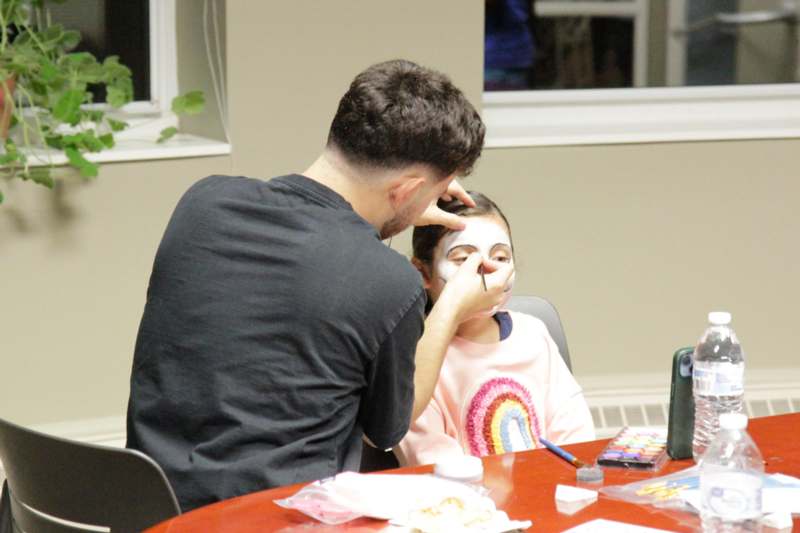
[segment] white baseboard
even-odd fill
[[[606,376],[591,376],[577,379],[582,386],[594,420],[598,438],[611,437],[625,425],[665,426],[668,421],[670,375],[666,373],[649,373]],[[746,370],[745,399],[746,413],[752,418],[800,411],[800,367],[779,369],[750,369]]]
[[[116,416],[58,422],[31,426],[34,430],[64,438],[87,443],[117,447],[124,447],[126,438],[126,426],[125,416]]]

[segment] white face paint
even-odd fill
[[[479,253],[483,259],[493,260],[500,263],[508,263],[513,267],[513,258],[510,237],[503,223],[496,216],[464,217],[465,229],[447,234],[440,240],[434,253],[434,274],[442,285],[452,278],[465,259],[472,253]],[[503,301],[497,306],[489,311],[483,312],[479,316],[490,316],[496,313],[499,309],[504,308],[511,295],[515,274],[512,274],[506,287]]]

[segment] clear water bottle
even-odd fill
[[[760,532],[760,520],[762,512],[762,491],[764,467],[762,457],[757,447],[746,431],[747,417],[741,413],[727,413],[720,416],[720,431],[704,455],[700,463],[701,516],[703,532]]]
[[[692,449],[695,461],[699,460],[716,435],[719,429],[719,415],[726,413],[743,413],[743,400],[744,354],[733,330],[730,326],[731,316],[729,312],[711,312],[708,316],[710,325],[703,334],[694,350],[693,371],[693,393],[695,405],[695,417]]]

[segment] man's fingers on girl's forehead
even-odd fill
[[[469,207],[475,207],[475,202],[462,186],[456,181],[452,181],[448,187],[447,194],[453,196],[457,198],[463,203]]]
[[[463,219],[457,215],[443,211],[441,211],[441,219],[440,223],[445,226],[453,230],[459,231],[465,229],[465,223]]]

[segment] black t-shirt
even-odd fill
[[[146,452],[163,467],[184,510],[256,490],[324,478],[339,471],[358,469],[362,433],[381,449],[395,445],[408,430],[413,402],[414,352],[423,328],[424,291],[419,274],[402,255],[383,245],[376,231],[339,194],[308,178],[290,174],[267,182],[243,177],[211,176],[196,183],[181,199],[167,227],[156,256],[135,349],[127,423],[129,447]]]

